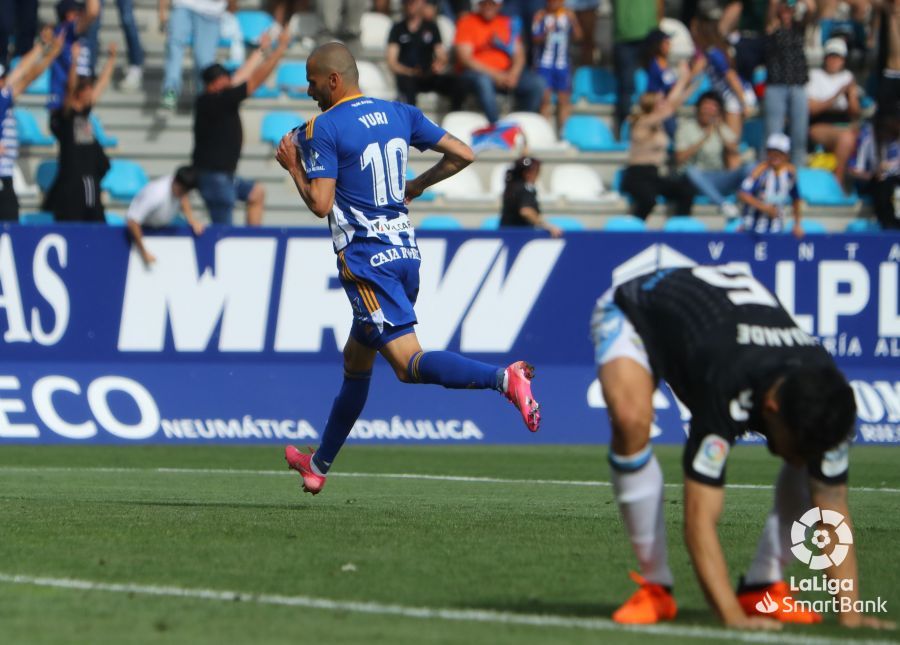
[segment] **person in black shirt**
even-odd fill
[[[286,51],[290,41],[290,30],[284,28],[280,33],[277,47],[267,56],[271,43],[267,34],[261,38],[259,47],[232,76],[221,64],[210,65],[201,72],[206,91],[196,98],[194,114],[194,136],[193,165],[198,174],[198,189],[206,205],[211,221],[217,224],[231,224],[235,202],[239,200],[246,202],[248,226],[261,225],[265,194],[263,185],[235,175],[242,148],[243,132],[239,109],[242,102],[264,83]]]
[[[535,185],[540,171],[540,161],[536,158],[525,156],[517,160],[507,172],[505,189],[502,200],[502,210],[500,222],[500,227],[530,227],[541,228],[549,232],[552,237],[562,237],[562,230],[543,218],[537,198]]]
[[[101,199],[101,181],[110,168],[110,162],[102,147],[95,137],[90,117],[93,107],[108,86],[115,66],[116,54],[116,44],[109,45],[109,55],[97,80],[91,77],[79,76],[77,70],[80,45],[76,42],[73,46],[66,94],[61,108],[51,111],[50,118],[51,131],[59,142],[58,165],[57,176],[44,198],[42,206],[43,210],[52,212],[57,221],[76,221],[105,223],[105,214]]]
[[[404,19],[394,24],[389,34],[386,56],[388,66],[395,75],[398,92],[398,100],[409,104],[416,105],[418,93],[434,91],[450,97],[453,110],[457,110],[461,104],[461,94],[458,90],[455,77],[445,73],[449,58],[447,50],[442,43],[439,29],[435,22],[424,19],[425,4],[424,0],[404,0]]]
[[[653,622],[675,618],[676,608],[671,592],[673,581],[666,554],[662,473],[649,444],[654,414],[652,400],[659,379],[664,379],[692,415],[684,457],[684,538],[700,583],[717,616],[728,626],[751,629],[778,629],[778,622],[820,622],[821,615],[784,601],[791,591],[782,579],[784,567],[791,558],[791,526],[815,506],[837,512],[850,522],[847,500],[848,448],[854,433],[856,409],[853,391],[828,354],[813,337],[800,329],[774,296],[748,273],[744,264],[659,270],[633,279],[609,290],[597,303],[591,322],[598,373],[613,430],[609,456],[614,491],[643,575],[639,591],[612,616],[618,623]],[[770,452],[785,460],[775,488],[776,505],[767,521],[759,548],[737,594],[732,589],[716,527],[723,508],[726,459],[734,441],[751,429],[766,438]],[[845,558],[834,552],[827,575],[853,582],[852,591],[837,592],[855,603],[860,594],[855,555],[852,548]],[[879,626],[881,621],[853,612],[841,612],[839,621],[846,626]]]
[[[804,166],[807,151],[809,112],[806,90],[808,79],[808,67],[805,53],[804,40],[806,27],[816,10],[814,0],[781,0],[770,3],[768,26],[765,44],[765,56],[767,71],[767,81],[764,102],[766,137],[774,133],[785,133],[791,137],[791,161],[797,167]],[[789,122],[789,131],[785,126]]]

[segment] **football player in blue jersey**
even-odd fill
[[[276,153],[277,161],[289,172],[304,203],[317,217],[328,218],[341,282],[352,305],[354,320],[344,351],[344,381],[333,406],[318,449],[310,456],[289,445],[284,451],[289,466],[300,473],[304,490],[316,495],[324,486],[328,470],[363,409],[376,353],[381,353],[402,382],[439,384],[448,388],[496,389],[518,408],[528,429],[536,432],[540,422],[539,406],[531,393],[532,366],[520,360],[505,368],[482,363],[447,351],[423,351],[413,329],[416,322],[414,307],[419,287],[420,256],[406,205],[430,186],[461,171],[475,159],[471,148],[430,121],[415,106],[367,97],[360,92],[358,66],[348,49],[340,43],[329,43],[317,48],[307,60],[308,92],[323,112],[283,137]],[[420,150],[433,149],[443,154],[442,160],[410,182],[405,181],[410,144]]]

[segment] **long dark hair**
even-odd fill
[[[512,166],[507,170],[505,180],[504,198],[506,198],[513,187],[524,182],[524,175],[526,171],[534,167],[540,167],[540,161],[534,157],[524,156],[516,160]]]

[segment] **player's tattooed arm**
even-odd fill
[[[429,187],[456,174],[474,161],[475,155],[470,147],[450,133],[445,133],[432,149],[442,153],[443,157],[439,162],[414,179],[407,182],[405,202],[408,203],[420,195]]]

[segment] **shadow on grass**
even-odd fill
[[[459,608],[488,610],[507,613],[590,619],[610,619],[613,613],[620,605],[601,602],[592,603],[564,602],[550,602],[531,598],[516,602],[515,600],[469,604]],[[719,624],[712,617],[708,609],[690,609],[679,610],[677,622],[683,624],[694,624],[715,625]]]

